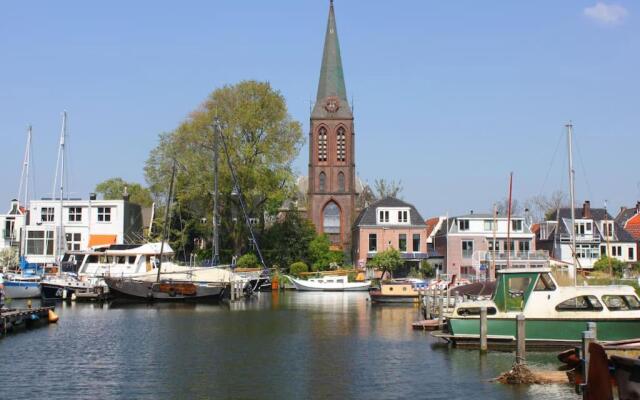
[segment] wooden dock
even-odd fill
[[[49,323],[49,310],[53,311],[56,307],[50,306],[46,307],[41,307],[22,309],[5,309],[0,312],[0,335],[5,335],[8,333],[12,332],[17,328],[22,327],[28,329],[36,324]]]

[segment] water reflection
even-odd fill
[[[513,360],[511,353],[490,353],[482,356],[477,351],[451,349],[424,332],[411,330],[411,324],[418,316],[414,306],[378,306],[370,303],[366,293],[286,293],[262,293],[247,302],[212,304],[190,304],[113,302],[108,304],[58,304],[59,323],[21,335],[8,336],[1,341],[0,364],[13,367],[0,369],[0,380],[15,384],[14,398],[31,399],[38,396],[55,399],[106,398],[262,398],[271,399],[306,398],[314,399],[379,398],[571,398],[573,390],[569,386],[509,388],[488,381],[510,367]],[[532,355],[536,363],[553,363],[553,354]],[[38,377],[38,385],[32,385],[34,376]]]

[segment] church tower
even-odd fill
[[[333,4],[331,0],[316,100],[310,119],[309,148],[308,213],[318,232],[329,236],[333,248],[343,250],[349,255],[351,248],[351,228],[355,218],[356,196],[354,134],[354,119],[347,98]]]

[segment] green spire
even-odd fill
[[[313,114],[318,116],[318,112],[323,112],[325,98],[334,96],[340,99],[340,107],[342,112],[346,111],[350,113],[347,98],[342,64],[333,4],[333,0],[331,0],[327,28],[325,36],[324,48],[317,94],[316,103]]]

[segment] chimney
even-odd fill
[[[593,217],[591,216],[590,201],[588,200],[584,202],[583,207],[582,218],[585,219],[590,219]]]
[[[640,214],[640,201],[637,201],[636,206],[636,213]]]
[[[95,201],[97,198],[97,197],[96,193],[91,193],[89,194],[89,198],[91,201]]]
[[[130,196],[128,192],[128,187],[125,185],[123,193],[123,200],[128,202]]]

